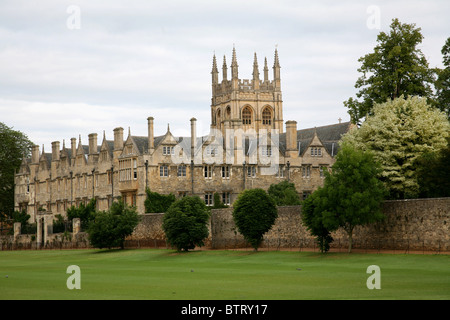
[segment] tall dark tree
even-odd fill
[[[437,77],[435,84],[436,92],[435,97],[435,101],[437,108],[446,113],[449,120],[450,120],[450,36],[446,41],[446,42],[441,51],[443,58],[444,69],[436,69]]]
[[[33,144],[24,133],[14,130],[3,123],[0,122],[0,216],[11,218],[14,211],[14,176],[15,172],[20,166],[22,159],[30,155],[31,149]]]
[[[380,32],[377,38],[377,43],[373,52],[365,55],[358,60],[361,64],[358,70],[362,74],[356,82],[355,87],[360,91],[355,95],[362,100],[351,98],[344,102],[353,123],[360,124],[362,118],[372,114],[372,108],[375,103],[382,103],[403,96],[417,96],[429,98],[431,103],[432,91],[432,85],[434,81],[434,71],[429,68],[427,61],[419,46],[424,38],[420,29],[414,24],[403,24],[397,19],[393,19],[389,33]]]

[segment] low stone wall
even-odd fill
[[[383,206],[383,211],[386,217],[384,221],[376,223],[363,227],[357,227],[354,231],[354,237],[360,244],[368,248],[375,248],[380,247],[386,249],[398,248],[409,250],[450,251],[450,234],[449,230],[450,216],[450,198],[435,198],[433,199],[413,199],[393,201],[386,201]]]
[[[450,234],[449,230],[450,216],[450,198],[438,198],[434,199],[416,199],[396,201],[386,201],[383,205],[383,211],[387,217],[384,221],[361,227],[356,227],[353,233],[353,248],[384,250],[388,249],[401,250],[420,250],[444,252],[450,252]],[[301,221],[301,206],[278,207],[278,217],[272,229],[265,234],[261,248],[312,248],[316,246],[314,239]],[[232,208],[212,210],[210,222],[210,234],[206,244],[214,249],[223,249],[248,247],[235,225],[232,216]],[[165,240],[165,236],[161,226],[163,214],[148,214],[142,216],[142,221],[129,240]],[[348,236],[342,229],[332,233],[334,240],[330,248],[341,248],[345,250],[348,246]]]
[[[450,252],[450,198],[438,198],[434,199],[416,199],[396,201],[386,201],[383,205],[383,211],[386,217],[384,221],[361,227],[356,227],[353,233],[353,248],[357,249],[394,250],[402,250],[406,252],[415,250],[439,252]],[[274,249],[287,248],[293,249],[312,248],[316,247],[315,241],[303,224],[301,218],[301,206],[278,207],[278,217],[273,227],[264,236],[264,240],[261,247]],[[205,242],[205,247],[216,249],[224,249],[249,247],[235,226],[232,216],[232,208],[212,210],[209,226],[210,233]],[[131,236],[126,239],[126,247],[138,246],[167,247],[165,234],[162,228],[164,214],[142,214],[140,222]],[[44,245],[48,247],[72,248],[89,247],[87,235],[75,228],[71,239],[66,239],[63,234],[46,234]],[[22,235],[17,233],[13,236],[3,236],[0,240],[0,250],[16,247],[29,248],[34,242],[31,235]],[[332,233],[334,240],[330,247],[345,250],[348,246],[348,236],[342,229]]]
[[[135,229],[133,233],[128,239],[131,240],[150,240],[154,239],[161,240],[165,240],[165,234],[162,228],[164,214],[158,213],[153,213],[151,214],[145,214],[139,215],[140,221],[138,225]]]

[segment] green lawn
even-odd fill
[[[450,255],[444,255],[329,253],[325,255],[311,252],[259,251],[195,251],[187,253],[177,253],[173,250],[155,249],[130,249],[126,250],[57,250],[27,251],[0,251],[0,300],[21,299],[106,299],[211,300],[277,300],[326,299],[450,299]],[[381,270],[381,289],[369,290],[365,284],[369,276],[366,272],[368,265],[378,265]],[[81,271],[81,289],[68,290],[66,283],[69,276],[66,272],[68,265],[78,265]]]

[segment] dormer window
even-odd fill
[[[322,155],[322,148],[320,147],[311,147],[311,156],[314,157],[321,157]]]
[[[127,145],[126,150],[127,154],[132,154],[133,149],[132,145]]]
[[[217,152],[217,147],[211,146],[207,146],[206,149],[206,155],[208,156],[215,157],[213,156],[217,155],[218,151]]]
[[[163,146],[163,155],[174,155],[174,147],[172,146]]]
[[[101,151],[101,161],[107,161],[108,159],[108,154],[106,150],[102,150],[104,151]]]

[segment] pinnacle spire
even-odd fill
[[[235,65],[237,66],[237,62],[236,53],[235,47],[233,45],[232,58],[232,66]]]
[[[264,67],[264,80],[265,82],[268,81],[268,70],[267,59],[265,56]]]
[[[238,79],[238,67],[236,55],[236,51],[234,46],[233,45],[232,60],[231,66],[232,72],[232,78],[237,79]]]
[[[277,47],[275,50],[274,68],[280,68],[280,66],[278,54]]]
[[[213,60],[212,73],[217,73],[218,71],[217,67],[216,58],[215,54],[214,53]]]
[[[222,69],[223,71],[223,80],[227,80],[227,68],[228,70],[226,62],[226,57],[224,54],[223,61]]]
[[[280,88],[280,79],[281,81],[280,72],[280,66],[278,54],[277,47],[275,50],[274,66],[273,67],[275,86],[278,88]]]
[[[253,72],[253,79],[255,80],[259,80],[259,72],[258,68],[257,55],[255,51],[254,55]]]

